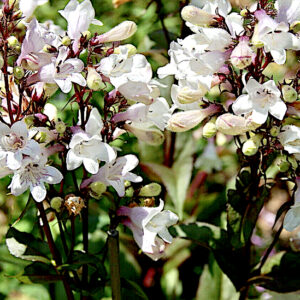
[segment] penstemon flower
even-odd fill
[[[160,203],[158,207],[135,207],[131,208],[127,207],[120,207],[117,213],[120,216],[126,216],[127,218],[122,222],[132,230],[134,238],[136,242],[143,252],[149,256],[154,260],[159,259],[163,254],[165,247],[165,243],[172,243],[173,238],[168,231],[168,227],[172,226],[178,222],[178,218],[176,214],[168,210],[163,211],[164,202],[160,198]]]

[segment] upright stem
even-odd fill
[[[83,245],[84,251],[87,255],[88,251],[88,198],[85,203],[86,205],[86,206],[82,211],[82,225],[83,241]],[[87,286],[88,284],[88,266],[89,265],[85,264],[82,269],[82,282],[83,286]],[[89,298],[86,296],[82,296],[82,300],[85,300]]]
[[[55,245],[52,235],[47,218],[44,208],[42,203],[36,203],[36,204],[41,216],[43,224],[43,229],[45,233],[50,250],[53,258],[55,262],[55,268],[58,273],[59,273],[56,268],[58,266],[62,263],[61,257]],[[63,277],[62,275],[62,279],[67,296],[67,300],[74,300],[74,297],[71,289],[67,280],[64,275]]]
[[[114,300],[121,300],[121,288],[120,271],[119,250],[119,234],[117,230],[113,229],[107,232],[108,236],[108,250],[110,269],[111,278],[112,298]]]

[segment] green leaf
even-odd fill
[[[121,278],[122,294],[122,299],[127,300],[125,299],[136,300],[148,300],[148,298],[144,291],[142,289],[136,282],[123,278]]]
[[[180,219],[182,219],[184,203],[190,182],[192,174],[193,164],[193,160],[192,155],[194,152],[193,141],[191,138],[190,140],[183,149],[175,162],[171,168],[166,167],[158,164],[152,163],[146,163],[145,165],[151,169],[157,176],[159,176],[166,188],[168,193],[171,198],[177,213]]]
[[[199,288],[197,293],[196,300],[208,299],[211,300],[239,300],[239,293],[237,293],[234,286],[230,280],[222,271],[215,260],[211,258],[209,266],[206,265],[200,279]]]
[[[34,261],[38,261],[46,263],[50,263],[50,251],[47,243],[41,240],[36,238],[32,235],[28,233],[19,231],[12,227],[8,231],[6,237],[6,244],[9,251],[13,256],[26,260]]]

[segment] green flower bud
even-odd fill
[[[101,75],[98,73],[97,73],[95,69],[91,67],[88,67],[87,82],[87,86],[91,89],[95,91],[97,91],[105,88],[105,84],[103,83]]]
[[[36,118],[32,115],[27,115],[29,116],[25,116],[24,120],[26,125],[29,127],[33,125],[34,123],[34,119]]]
[[[206,123],[204,127],[203,128],[203,137],[207,138],[211,138],[215,136],[217,132],[217,128],[215,122],[211,121],[207,123]]]
[[[42,143],[46,142],[47,138],[47,133],[45,132],[40,132],[42,131],[38,132],[35,136],[35,139],[41,143]]]
[[[125,46],[128,50],[128,57],[135,55],[137,53],[137,49],[134,45],[130,44],[126,44],[122,46]],[[120,47],[116,47],[114,50],[114,54],[119,54],[121,53],[121,49]]]
[[[293,87],[288,85],[284,85],[283,87],[282,85],[282,89],[283,97],[284,101],[288,103],[292,103],[296,101],[298,96],[297,92]]]
[[[272,127],[270,131],[271,136],[273,137],[277,137],[280,132],[280,128],[278,127]]]
[[[125,192],[125,197],[127,197],[132,198],[134,194],[134,190],[132,186],[128,188],[127,188]]]
[[[243,145],[242,150],[242,151],[244,155],[248,156],[252,156],[256,154],[259,148],[259,147],[256,142],[252,139],[247,140]]]
[[[99,199],[102,195],[105,191],[106,192],[107,187],[106,186],[103,182],[97,181],[98,182],[94,182],[89,186],[91,190],[91,196],[97,199]]]
[[[43,52],[48,53],[50,53],[52,48],[52,46],[47,44],[45,46],[44,44],[43,51]]]
[[[61,41],[61,43],[65,46],[69,46],[71,43],[71,38],[70,40],[69,36],[64,36]]]
[[[60,212],[62,204],[64,200],[60,197],[55,197],[51,199],[50,204],[51,208],[55,209],[58,212]]]
[[[86,40],[90,40],[92,36],[91,32],[89,31],[84,31],[82,34],[82,35]]]
[[[7,39],[8,45],[10,48],[17,48],[15,47],[19,46],[19,42],[17,38],[15,36],[11,36]]]
[[[298,167],[298,163],[297,159],[293,156],[289,156],[288,159],[288,161],[291,165],[294,170],[296,170]]]
[[[139,196],[144,197],[151,197],[158,196],[161,192],[162,188],[161,187],[158,183],[151,183],[147,185],[143,187],[142,187],[139,193]]]
[[[248,10],[247,9],[243,9],[240,11],[240,15],[243,17],[246,17],[248,13]]]
[[[55,124],[55,128],[57,132],[57,133],[62,134],[66,131],[66,124],[64,122],[60,121]]]
[[[131,182],[127,180],[125,180],[124,183],[124,187],[127,188],[127,187],[131,186]]]
[[[290,28],[294,33],[298,33],[300,30],[300,21],[296,21],[292,23],[290,27]]]
[[[291,164],[285,159],[287,158],[281,158],[277,163],[278,168],[280,172],[284,172],[283,173],[288,171],[291,167]]]
[[[16,79],[21,79],[23,78],[25,73],[23,68],[19,66],[16,67],[15,66],[13,70],[14,76]]]

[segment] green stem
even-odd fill
[[[83,248],[85,253],[88,254],[88,198],[85,203],[86,207],[82,209],[82,224],[83,242]],[[88,266],[89,265],[85,264],[82,269],[82,282],[83,286],[87,286],[88,284]],[[81,299],[84,300],[88,299],[88,297],[86,296],[82,296]]]
[[[114,300],[121,300],[121,288],[120,271],[119,250],[119,234],[117,230],[113,229],[107,232],[108,236],[108,250],[110,269],[111,278],[112,298]]]

